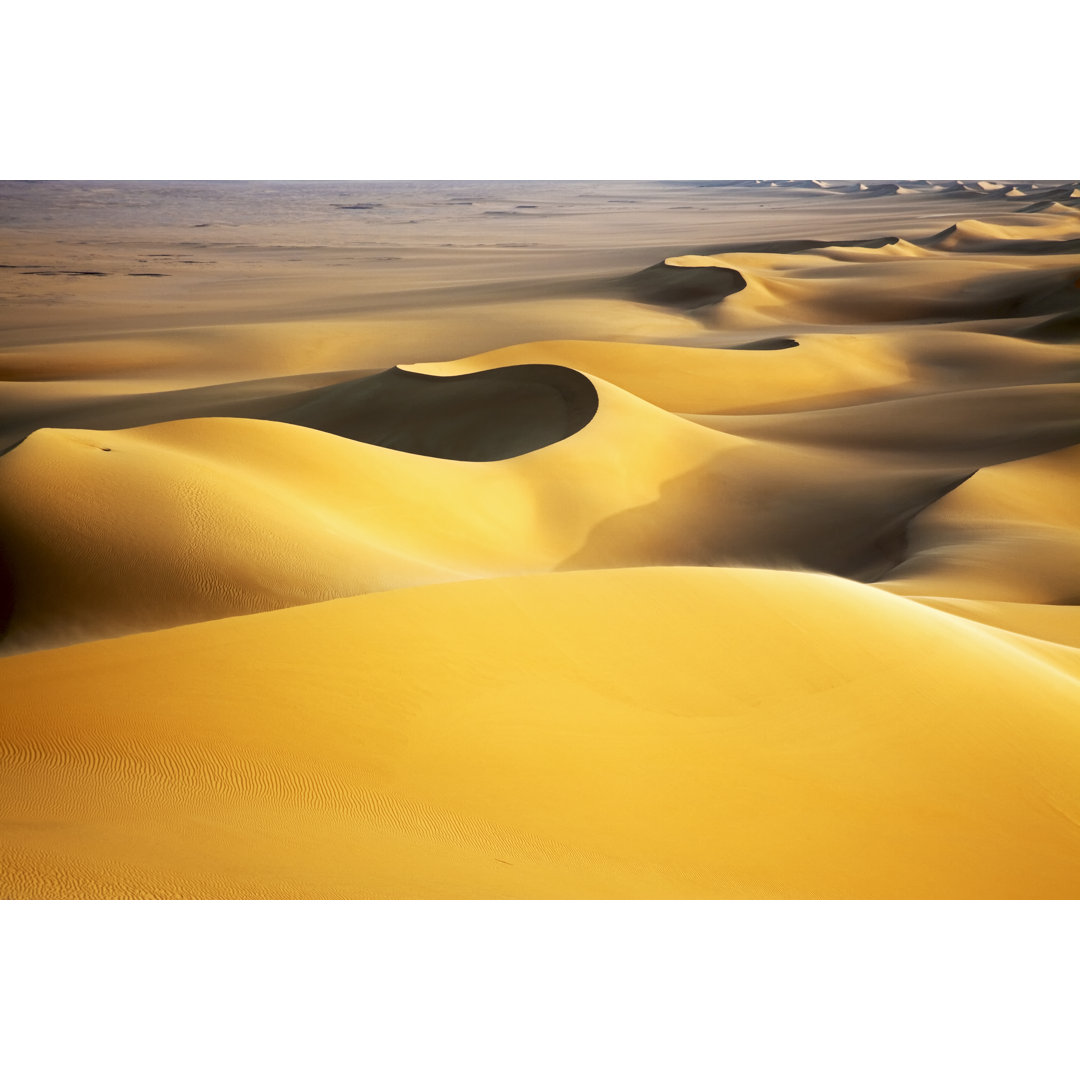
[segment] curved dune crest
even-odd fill
[[[118,432],[39,430],[0,460],[0,532],[16,598],[6,648],[36,647],[384,589],[473,576],[551,569],[576,551],[598,519],[652,499],[667,476],[696,468],[739,440],[697,428],[608,387],[606,405],[582,447],[571,439],[524,457],[491,463],[427,458],[357,442],[308,428],[265,421],[230,419],[187,420]],[[580,454],[590,464],[582,482],[568,482]],[[632,430],[633,450],[623,445]]]
[[[1080,442],[1080,387],[1075,382],[1027,386],[981,387],[818,409],[805,409],[784,413],[689,417],[699,423],[745,437],[839,449],[887,452],[915,460],[927,460],[969,470],[1060,449]]]
[[[1075,215],[1080,212],[1080,207],[1061,202],[1056,199],[1045,199],[1018,210],[1018,213],[1029,214]],[[1075,190],[1080,192],[1080,188]]]
[[[715,256],[691,255],[668,259],[669,265],[702,268],[713,266],[736,271],[747,284],[717,303],[700,308],[714,327],[725,329],[759,329],[800,323],[810,325],[888,323],[1000,318],[1052,313],[1076,307],[1080,300],[1076,285],[1080,262],[1067,254],[1035,271],[1025,264],[998,258],[956,255],[935,259],[930,270],[927,259],[912,257],[905,247],[893,255],[887,246],[877,256],[870,250],[858,262],[826,252],[777,254],[765,253],[727,253]]]
[[[1080,888],[1080,736],[1076,724],[1080,683],[1052,665],[1035,644],[872,589],[821,576],[760,571],[648,569],[473,582],[399,591],[7,659],[0,670],[15,694],[0,748],[0,803],[11,826],[0,844],[7,896],[188,897],[1070,897]]]
[[[646,303],[686,309],[693,309],[716,303],[746,287],[746,281],[738,271],[729,267],[710,264],[700,266],[670,258],[624,280],[624,287],[634,299]]]
[[[649,564],[760,565],[824,570],[863,578],[876,576],[896,562],[907,520],[967,475],[952,467],[896,464],[744,440],[675,416],[597,378],[598,409],[592,420],[574,435],[513,459],[483,462],[427,457],[374,446],[294,425],[239,419],[187,420],[118,432],[38,431],[0,461],[0,527],[15,598],[5,649],[24,650],[385,589],[469,577]]]
[[[412,365],[405,370],[440,376],[495,370],[529,362],[560,364],[614,384],[660,408],[674,412],[728,412],[781,407],[786,403],[848,395],[901,385],[910,377],[909,363],[892,348],[870,348],[867,335],[805,335],[791,347],[779,349],[711,348],[615,342],[569,341],[532,342],[442,364]]]
[[[810,333],[784,340],[785,348],[702,348],[622,342],[546,341],[514,346],[446,363],[409,366],[406,370],[435,375],[453,375],[537,362],[563,365],[610,382],[665,410],[687,414],[785,413],[835,405],[850,405],[901,395],[955,390],[959,384],[973,387],[1074,381],[1080,374],[1080,358],[1074,348],[1052,341],[1044,343],[982,333],[917,328],[871,333]]]
[[[533,451],[573,435],[593,419],[599,403],[595,387],[588,378],[566,367],[533,363],[461,374],[455,377],[438,378],[414,368],[396,368],[380,374],[321,388],[277,402],[277,408],[267,409],[267,418],[317,429],[367,443],[414,454],[468,461],[502,460]]]
[[[1056,343],[1067,342],[1071,343],[1080,340],[1080,311],[1062,313],[1018,332],[1017,336],[1040,342]]]
[[[927,246],[943,251],[1003,251],[1016,250],[1022,242],[1042,241],[1051,243],[1080,239],[1080,214],[1058,204],[1051,204],[1060,208],[1054,213],[1050,205],[1038,213],[1044,220],[1034,221],[1035,213],[1028,217],[1005,215],[992,221],[977,219],[964,219],[922,243]],[[1052,254],[1052,247],[1046,251]]]
[[[398,452],[294,425],[239,419],[188,420],[117,432],[41,430],[0,459],[0,532],[15,599],[5,649],[35,648],[383,589],[470,577],[550,570],[575,554],[600,520],[639,505],[653,503],[665,480],[706,467],[742,442],[671,416],[611,386],[601,386],[601,408],[593,421],[575,436],[521,457],[493,462],[459,461]],[[634,564],[664,560],[665,547],[681,544],[688,507],[677,501],[660,509],[651,534],[625,533],[606,557]]]
[[[1043,604],[1080,604],[1080,505],[1074,495],[1080,468],[1080,444],[1051,453],[998,465],[981,471],[915,518],[908,531],[909,551],[905,560],[882,580],[881,587],[900,594]]]
[[[1080,605],[1062,605],[1038,604],[1009,601],[982,601],[937,597],[912,597],[920,603],[979,624],[1005,631],[1004,640],[1016,644],[1016,634],[1036,641],[1065,646],[1064,649],[1052,649],[1042,654],[1055,666],[1080,678]],[[1037,646],[1029,642],[1024,646],[1035,655],[1040,654]]]

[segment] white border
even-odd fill
[[[1075,977],[1080,955],[1075,904],[1054,902],[918,903],[866,902],[636,902],[104,903],[4,904],[5,970],[0,999],[5,1031],[5,1072],[22,1080],[106,1075],[115,1080],[263,1077],[473,1078],[477,1080],[762,1078],[843,1080],[1072,1079],[1075,1075]]]
[[[1078,170],[1072,119],[1077,15],[1063,0],[1003,12],[921,0],[881,6],[857,2],[690,0],[666,6],[563,0],[523,8],[487,0],[358,4],[314,0],[288,7],[243,0],[203,0],[154,7],[132,0],[56,0],[47,4],[18,4],[6,12],[0,177],[10,179],[310,179],[399,180],[461,179],[952,178],[1071,178]]]

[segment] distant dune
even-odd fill
[[[310,185],[133,187],[50,184],[3,188],[11,210],[0,282],[0,659],[0,896],[42,898],[784,898],[1043,899],[1080,897],[1080,224],[1076,182],[876,179],[598,184]]]

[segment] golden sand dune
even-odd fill
[[[989,601],[934,597],[916,597],[920,603],[986,626],[1003,630],[1010,635],[1020,634],[1031,639],[1025,647],[1038,654],[1037,643],[1041,641],[1069,647],[1073,652],[1054,649],[1046,653],[1054,665],[1069,670],[1080,663],[1080,606],[1043,604],[1006,601]],[[1011,636],[1004,640],[1014,641]]]
[[[5,835],[1,850],[8,895],[329,897],[1071,897],[1079,889],[1080,683],[1046,654],[1050,647],[834,577],[755,570],[646,568],[462,583],[386,593],[12,658],[2,668],[13,699],[0,748]]]
[[[989,318],[1063,310],[1074,306],[1073,290],[1080,265],[1080,213],[1065,205],[1045,201],[1028,208],[1042,212],[1001,215],[989,220],[965,219],[929,237],[908,239],[897,236],[835,244],[810,242],[671,257],[622,281],[626,295],[655,305],[694,312],[725,328],[751,328],[771,324],[868,323],[902,321]],[[1018,258],[1035,254],[1060,257],[1042,259],[1038,267],[1046,272],[1039,280],[1023,279],[1034,267]]]
[[[1047,256],[1042,265],[1054,268],[1037,269],[1000,257],[957,256],[949,260],[913,258],[904,248],[895,255],[855,262],[824,253],[775,255],[729,253],[717,256],[691,255],[669,258],[666,263],[673,275],[713,268],[726,274],[737,273],[744,284],[718,301],[700,305],[696,310],[714,326],[729,329],[760,329],[797,324],[855,324],[988,319],[1055,313],[1075,307],[1080,266],[1080,255]]]
[[[1075,346],[1080,340],[1080,310],[1075,309],[1027,327],[1017,332],[1017,336],[1032,340],[1052,343],[1065,342]]]
[[[438,375],[494,370],[529,362],[559,364],[604,379],[665,410],[682,413],[705,412],[735,412],[779,408],[795,403],[868,393],[903,385],[910,379],[908,360],[891,348],[868,350],[863,337],[811,335],[777,342],[777,349],[725,349],[627,343],[576,341],[533,342],[443,364],[410,366],[405,370]],[[852,353],[867,360],[857,366],[851,363]]]
[[[928,246],[945,251],[1014,251],[1032,241],[1052,242],[1040,249],[1051,255],[1056,250],[1053,243],[1080,239],[1080,212],[1055,203],[1048,206],[1038,215],[1004,215],[991,221],[972,219],[962,220],[924,243]]]
[[[850,404],[961,386],[982,387],[1070,381],[1080,373],[1080,354],[1075,346],[1023,342],[996,335],[914,328],[896,332],[862,333],[806,333],[794,338],[765,339],[763,348],[697,348],[681,346],[579,341],[533,342],[442,364],[408,366],[405,370],[435,375],[462,374],[536,362],[564,365],[611,382],[664,409],[682,413],[772,413],[802,410],[832,403]]]
[[[961,470],[872,460],[826,450],[811,452],[745,440],[681,419],[619,389],[566,368],[531,366],[439,378],[400,371],[392,382],[399,397],[396,414],[386,394],[366,434],[428,454],[372,445],[291,424],[224,418],[180,421],[118,432],[41,429],[0,459],[0,526],[15,597],[5,649],[36,648],[390,588],[487,575],[650,564],[760,563],[872,576],[892,564],[905,521],[966,476]],[[551,398],[530,402],[534,416],[509,415],[502,460],[474,460],[495,454],[500,421],[520,402],[522,388],[546,386]],[[501,416],[490,424],[462,403],[478,384],[486,388],[474,408]],[[411,413],[399,401],[412,382],[423,388]],[[523,437],[541,448],[520,454]]]
[[[907,595],[943,596],[1044,604],[1080,605],[1080,501],[1076,497],[1076,482],[1080,460],[1080,445],[984,469],[918,516],[908,529],[908,556],[885,579],[882,586]]]
[[[976,469],[1080,442],[1080,387],[1074,383],[980,388],[918,395],[843,407],[743,416],[687,416],[697,422],[739,435],[801,445],[884,452],[961,469]]]
[[[1071,183],[986,180],[578,185],[138,185],[135,199],[88,184],[3,185],[0,339],[0,895],[8,897],[721,897],[1080,898],[1080,226]]]

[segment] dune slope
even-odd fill
[[[768,571],[649,568],[471,582],[411,589],[9,658],[0,669],[15,698],[0,750],[6,892],[18,896],[837,897],[1072,897],[1080,884],[1080,736],[1074,650],[1057,666],[1012,634],[1007,642],[962,619],[834,577]]]
[[[18,651],[398,587],[490,575],[657,564],[756,565],[827,570],[865,579],[879,576],[901,557],[905,522],[969,475],[964,469],[892,462],[826,449],[809,451],[743,439],[683,420],[599,379],[556,368],[574,388],[585,383],[597,412],[583,428],[564,438],[565,401],[546,432],[552,443],[528,453],[496,461],[454,460],[454,447],[468,449],[469,412],[461,410],[457,386],[483,380],[515,397],[521,384],[496,371],[444,378],[402,377],[452,389],[442,429],[422,408],[390,428],[397,442],[446,436],[439,457],[409,453],[291,424],[241,419],[193,419],[116,432],[40,429],[0,459],[0,534],[14,601],[3,649]],[[588,408],[588,394],[574,406]]]

